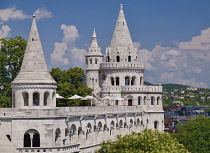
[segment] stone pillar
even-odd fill
[[[29,100],[28,98],[29,102],[29,107],[32,107],[33,105],[33,92],[31,91],[28,92]]]

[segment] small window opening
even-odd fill
[[[34,38],[32,38],[32,41],[34,41]]]

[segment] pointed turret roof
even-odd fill
[[[120,8],[120,9],[118,17],[114,31],[110,45],[111,48],[120,47],[127,47],[131,45],[133,45],[129,30],[127,24],[124,14],[123,10],[123,6],[121,3]]]
[[[90,46],[88,50],[88,53],[85,55],[90,55],[88,54],[94,55],[92,54],[97,55],[102,55],[101,50],[101,49],[98,44],[97,39],[96,31],[94,27],[92,38],[92,41]]]
[[[38,84],[56,84],[55,80],[52,77],[49,73],[47,69],[46,61],[45,60],[43,51],[39,36],[39,35],[35,19],[35,16],[33,16],[33,19],[31,28],[27,44],[26,49],[23,60],[20,72],[19,73],[15,79],[13,80],[12,84]]]

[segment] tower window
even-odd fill
[[[123,21],[123,25],[124,27],[124,23]]]
[[[23,92],[22,94],[24,102],[24,106],[29,106],[29,97],[27,92]]]
[[[92,59],[90,59],[90,64],[92,64]]]
[[[107,62],[110,62],[110,58],[111,57],[107,56]]]
[[[119,77],[116,77],[116,84],[118,87],[119,83]]]
[[[130,81],[129,77],[125,77],[125,85],[130,85]]]
[[[120,62],[120,56],[116,56],[116,62]]]
[[[128,56],[128,62],[131,62],[131,56]]]
[[[95,64],[97,64],[97,59],[95,59]]]
[[[32,41],[34,41],[34,38],[32,38]]]
[[[33,106],[39,106],[39,100],[40,102],[39,94],[40,93],[37,92],[33,93]]]

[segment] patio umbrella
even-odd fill
[[[56,93],[56,99],[66,99],[64,97],[59,95],[59,94]]]
[[[89,95],[85,97],[80,100],[94,100],[96,99],[92,96],[89,96]]]
[[[75,95],[67,99],[80,99],[84,97],[79,96],[75,94]]]

